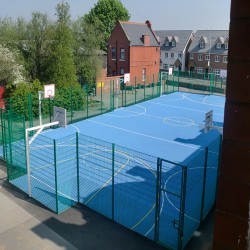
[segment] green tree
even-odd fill
[[[99,42],[103,37],[94,23],[89,23],[83,18],[79,18],[74,24],[73,26],[75,46],[74,50],[75,54],[75,58],[77,67],[77,73],[78,79],[81,84],[86,83],[90,84],[95,82],[97,74],[99,73],[102,67],[103,62],[102,53],[99,49]]]
[[[130,19],[130,15],[128,11],[123,5],[120,0],[99,0],[95,5],[90,11],[89,13],[84,16],[87,22],[92,23],[98,24],[99,28],[99,30],[103,33],[104,37],[104,39],[100,41],[100,47],[101,49],[106,51],[107,50],[106,45],[106,43],[114,27],[118,20],[123,21],[127,21]]]
[[[10,49],[2,45],[0,45],[0,84],[2,85],[6,85],[11,83],[15,85],[23,81],[24,81],[24,66],[18,63],[18,52],[16,51],[10,51]]]
[[[51,77],[51,81],[55,83],[58,87],[63,86],[68,86],[76,82],[76,68],[74,63],[73,48],[73,38],[71,29],[70,24],[71,24],[70,19],[70,15],[69,10],[70,8],[68,3],[59,3],[56,8],[57,21],[51,47],[50,48],[50,61],[49,72]]]
[[[22,53],[25,60],[25,65],[31,79],[31,80],[38,79],[42,81],[46,81],[47,79],[46,72],[48,52],[47,53],[47,48],[51,41],[51,29],[52,25],[48,18],[47,14],[43,14],[38,12],[34,12],[36,13],[32,13],[32,18],[30,22],[26,26],[24,38],[19,40],[20,44],[20,49]]]

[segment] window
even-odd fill
[[[120,50],[120,60],[125,60],[125,50],[126,49],[122,48]]]
[[[197,73],[202,74],[203,72],[203,67],[197,67]]]
[[[142,81],[146,81],[146,68],[143,68],[142,73]]]
[[[216,46],[217,49],[221,49],[221,43],[217,43]]]
[[[216,75],[220,75],[220,69],[214,69],[215,76]]]
[[[228,63],[228,58],[229,57],[225,56],[223,58],[223,63]]]
[[[203,60],[203,58],[202,54],[198,54],[198,60],[201,61]]]
[[[120,68],[120,75],[124,75],[124,68]]]
[[[220,57],[221,56],[217,55],[215,57],[215,62],[220,62]]]
[[[171,53],[171,58],[174,58],[174,53]]]
[[[207,55],[205,55],[205,60],[208,60],[206,61],[210,60],[210,55],[205,54]]]
[[[113,47],[112,50],[112,59],[115,60],[116,60],[116,48]]]
[[[179,58],[182,58],[182,54],[180,52],[178,55]]]
[[[174,41],[172,41],[172,46],[176,46],[176,42]]]
[[[225,49],[228,50],[228,43],[225,43]]]
[[[165,41],[165,46],[169,46],[169,41]]]
[[[194,59],[194,54],[190,54],[190,59]]]
[[[168,64],[163,64],[163,69],[167,70],[168,68]]]
[[[168,58],[168,53],[165,53],[165,58]]]
[[[205,48],[205,43],[204,42],[200,42],[200,48]]]

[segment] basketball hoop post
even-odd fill
[[[39,124],[42,125],[42,117],[41,104],[42,94],[44,94],[44,92],[42,91],[38,91],[39,105]]]

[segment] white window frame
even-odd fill
[[[182,53],[179,53],[178,56],[180,58],[182,58]]]
[[[176,42],[174,41],[172,41],[172,46],[176,46]]]
[[[165,58],[168,58],[168,52],[165,52]]]
[[[202,54],[198,54],[198,61],[203,61],[203,55]]]
[[[203,74],[204,72],[204,71],[203,67],[197,67],[197,73],[199,74]]]
[[[112,47],[111,50],[111,58],[112,60],[116,60],[117,52],[116,47]],[[113,56],[114,54],[114,58]]]
[[[210,60],[210,55],[208,54],[205,55],[205,60],[208,61]]]
[[[216,75],[220,75],[220,69],[214,69],[214,74]]]
[[[168,64],[163,64],[163,69],[167,70],[168,68]]]
[[[194,59],[194,54],[190,54],[190,59]]]
[[[219,55],[215,55],[215,62],[220,62],[220,56]]]
[[[146,68],[143,68],[142,71],[142,81],[146,81]]]
[[[169,46],[169,41],[165,41],[164,45],[167,47]]]
[[[199,46],[201,47],[199,48],[205,48],[205,42],[200,42]]]
[[[221,49],[221,43],[216,43],[216,49]]]
[[[225,43],[225,50],[228,50],[228,43]]]
[[[120,70],[120,75],[124,75],[124,71],[125,72],[123,67],[121,67]]]
[[[223,63],[228,63],[228,56],[224,56],[223,59]]]
[[[120,60],[124,61],[125,59],[125,48],[120,48]]]
[[[174,53],[171,53],[170,58],[174,59],[172,58],[174,58]]]

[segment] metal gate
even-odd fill
[[[183,249],[183,232],[184,226],[185,204],[186,186],[187,172],[187,168],[185,167],[169,161],[161,159],[158,159],[158,169],[157,173],[158,175],[156,211],[156,227],[155,240],[161,244],[162,244],[173,249]]]

